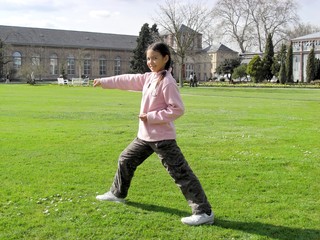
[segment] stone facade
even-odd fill
[[[36,79],[51,80],[55,79],[63,74],[69,78],[82,76],[85,75],[91,78],[115,75],[128,73],[130,69],[130,60],[133,50],[136,46],[136,42],[137,36],[98,33],[58,30],[54,30],[35,28],[0,26],[0,39],[6,44],[4,55],[10,62],[5,65],[4,73],[8,73],[14,69],[15,74],[10,78],[19,78],[19,72],[27,70],[35,75]]]

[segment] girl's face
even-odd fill
[[[165,66],[168,60],[169,60],[169,56],[167,55],[163,57],[159,52],[155,51],[154,51],[150,49],[150,50],[147,51],[147,64],[149,68],[152,72],[157,72],[161,71],[165,69]]]

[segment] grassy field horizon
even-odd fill
[[[212,205],[215,213],[215,224],[211,226],[190,227],[182,224],[180,218],[192,214],[182,194],[154,154],[137,169],[126,204],[119,204],[96,201],[95,196],[108,190],[115,174],[119,153],[136,137],[141,93],[86,87],[76,87],[48,85],[1,84],[0,120],[1,124],[0,141],[0,180],[2,184],[0,192],[0,239],[201,239],[241,239],[320,240],[320,150],[319,145],[320,89],[208,88],[193,88],[185,87],[180,89],[186,109],[185,115],[176,121],[177,141],[191,167],[199,178]]]

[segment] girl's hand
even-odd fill
[[[93,87],[96,87],[101,85],[101,80],[99,79],[94,79],[93,83]]]
[[[140,120],[144,121],[142,122],[147,122],[147,114],[145,113],[143,113],[139,115]]]

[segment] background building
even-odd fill
[[[129,62],[132,55],[132,51],[136,46],[136,42],[137,36],[111,34],[87,32],[59,30],[46,29],[22,27],[0,26],[0,39],[5,43],[4,56],[11,61],[4,66],[4,72],[12,74],[11,78],[15,78],[20,77],[18,73],[26,68],[32,71],[36,79],[43,79],[47,80],[54,79],[63,74],[67,75],[68,78],[79,77],[84,75],[92,78],[106,76],[116,75],[129,72],[130,66]]]
[[[234,59],[239,58],[239,53],[233,50],[222,44],[216,44],[208,46],[203,48],[202,42],[203,44],[202,34],[198,33],[184,25],[180,26],[179,33],[183,35],[188,35],[195,36],[191,45],[191,51],[188,51],[188,55],[186,56],[184,66],[182,66],[184,69],[182,78],[187,80],[191,73],[195,73],[199,81],[206,81],[214,78],[212,77],[217,77],[216,68],[223,62],[227,59]],[[168,33],[162,33],[163,40],[177,52],[177,45],[175,41],[173,36]],[[178,75],[180,71],[179,64],[175,64],[175,68],[174,70],[175,76],[179,76]]]
[[[318,33],[315,33],[299,37],[291,40],[293,48],[293,77],[295,82],[306,82],[306,73],[307,61],[310,50],[314,47],[315,57],[319,59],[320,59],[320,32],[316,32]]]
[[[17,79],[23,76],[32,74],[36,80],[56,80],[59,76],[63,75],[68,78],[87,76],[92,79],[98,77],[117,75],[130,72],[130,61],[137,43],[137,36],[88,32],[22,27],[0,26],[0,39],[5,44],[3,55],[10,62],[4,65],[4,74],[9,76],[10,79]],[[192,73],[196,73],[198,81],[206,81],[216,76],[216,69],[225,59],[238,58],[238,53],[230,49],[222,44],[214,45],[204,48],[202,46],[202,34],[198,33],[195,36],[192,50],[188,52],[188,55],[185,60],[183,78],[185,79]],[[164,34],[162,36],[165,42],[175,50],[176,47],[173,36]],[[180,65],[175,63],[174,70],[174,76],[178,76]],[[183,32],[194,31],[182,25],[180,29]]]

